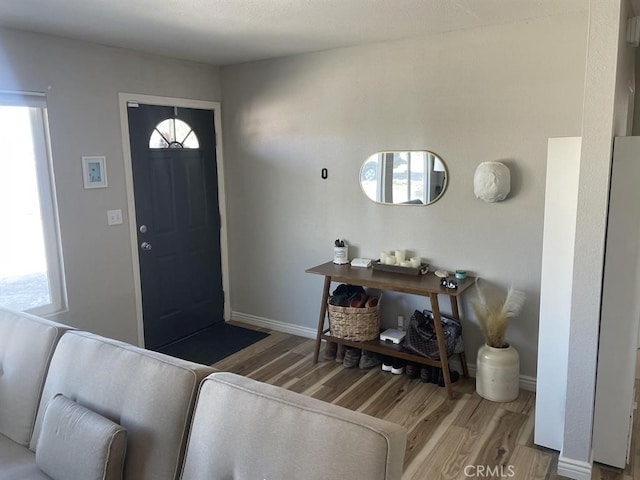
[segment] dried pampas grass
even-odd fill
[[[516,290],[511,287],[504,301],[496,301],[488,302],[483,291],[476,280],[476,287],[478,294],[478,302],[472,302],[472,307],[485,337],[486,344],[491,347],[498,348],[506,348],[505,335],[509,323],[510,318],[517,316],[523,308],[526,297],[524,292]]]

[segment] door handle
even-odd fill
[[[152,245],[150,243],[146,242],[142,242],[140,246],[142,250],[144,250],[148,251],[152,249]]]

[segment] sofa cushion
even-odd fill
[[[283,389],[230,373],[214,373],[203,381],[198,399],[183,469],[182,480],[193,480],[205,478],[221,478],[307,480],[344,479],[353,480],[400,480],[406,443],[406,431],[404,427]]]
[[[121,480],[126,449],[126,430],[119,425],[89,410],[61,395],[56,395],[49,403],[44,414],[41,431],[36,450],[36,463],[40,469],[55,480]]]
[[[50,360],[56,345],[62,335],[69,327],[31,315],[12,311],[0,307],[0,433],[21,445],[27,446],[30,441],[40,397]]]
[[[34,452],[41,432],[44,408],[56,394],[61,393],[68,398],[124,427],[127,431],[127,452],[125,460],[124,478],[140,480],[169,480],[177,478],[186,444],[187,433],[199,384],[205,376],[212,372],[212,368],[171,357],[120,342],[84,332],[68,332],[60,341],[54,354],[46,381],[30,447]]]
[[[52,479],[38,468],[35,461],[35,454],[26,447],[18,444],[4,435],[0,434],[0,478],[3,480],[50,480]]]

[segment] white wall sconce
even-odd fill
[[[474,193],[477,198],[489,203],[501,201],[507,197],[510,191],[510,182],[511,178],[509,168],[501,162],[490,161],[481,163],[476,169],[474,177]]]

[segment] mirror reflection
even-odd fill
[[[429,151],[391,151],[387,152],[377,152],[365,160],[360,171],[360,183],[363,191],[373,201],[386,204],[410,204],[427,205],[435,202],[441,197],[445,190],[447,182],[447,173],[446,166],[440,157]]]

